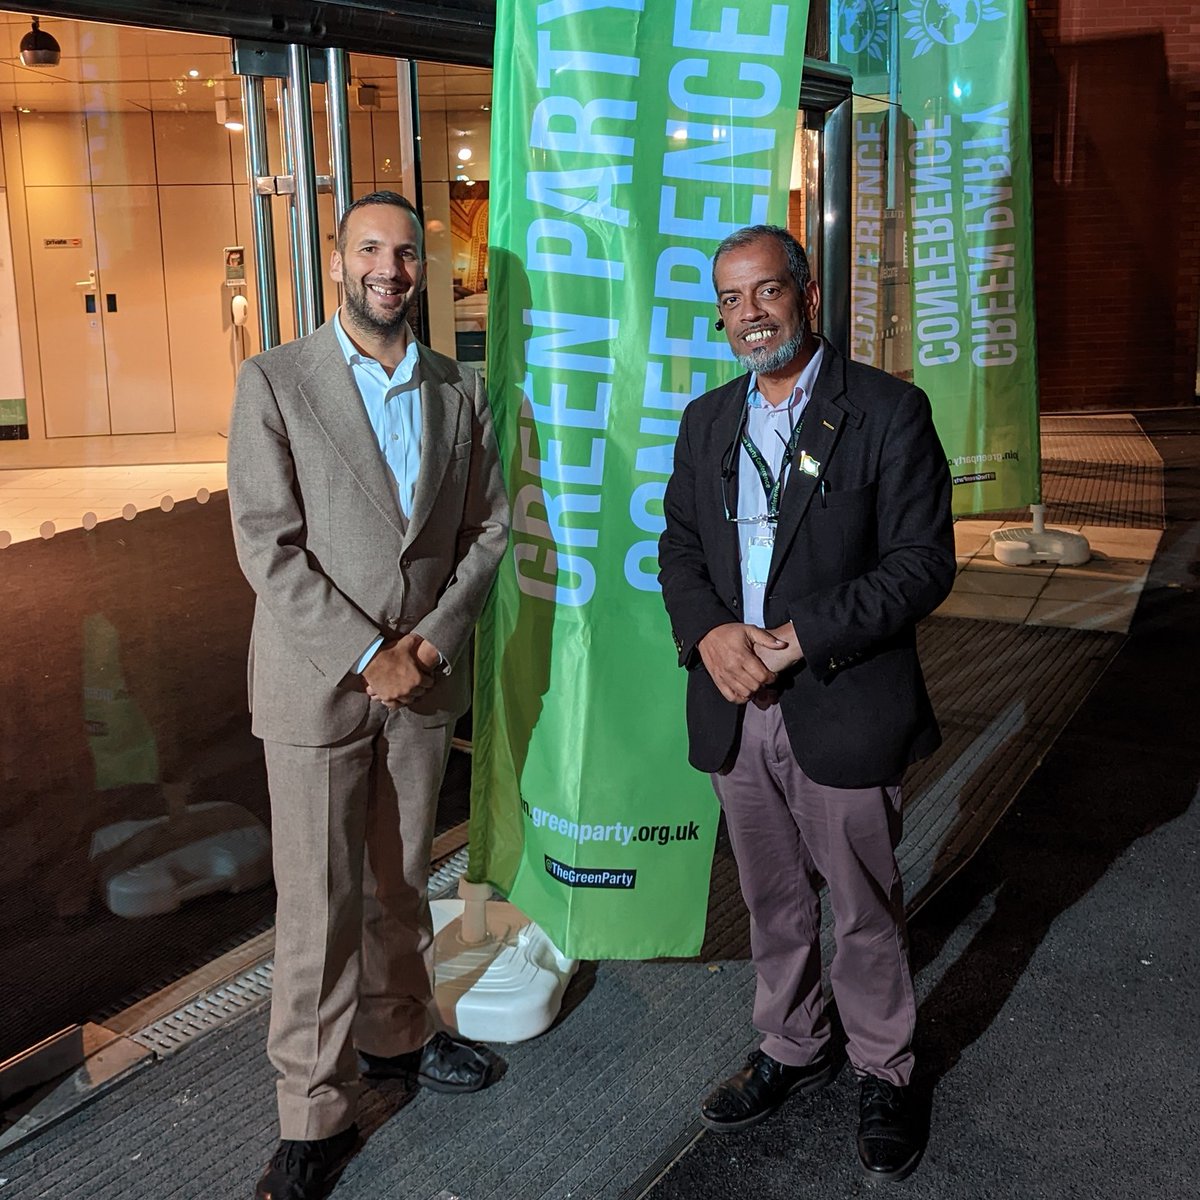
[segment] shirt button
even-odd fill
[[[399,435],[396,433],[391,433],[391,440],[395,441],[399,441]]]

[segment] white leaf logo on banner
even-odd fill
[[[847,0],[840,8],[838,21],[839,29],[838,42],[843,51],[849,54],[866,54],[870,59],[885,65],[888,46],[888,20],[890,0]]]
[[[910,27],[905,36],[916,43],[913,52],[914,58],[928,52],[935,43],[945,45],[958,45],[968,41],[983,20],[992,21],[1003,19],[1006,14],[991,0],[925,0],[919,5],[915,4],[902,15]]]

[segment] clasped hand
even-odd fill
[[[432,687],[441,658],[437,648],[418,634],[409,633],[396,640],[385,641],[362,672],[368,695],[391,710],[410,705]]]
[[[698,649],[705,667],[723,696],[733,703],[744,703],[762,689],[775,682],[779,673],[800,661],[804,657],[791,622],[771,630],[740,623],[730,623],[715,627],[698,642]]]

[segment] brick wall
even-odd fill
[[[1181,2],[1141,3],[1136,0],[1028,0],[1030,47],[1039,358],[1042,411],[1193,404],[1197,363],[1197,325],[1200,308],[1200,6]]]

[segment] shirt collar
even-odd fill
[[[807,401],[811,396],[823,359],[824,343],[818,339],[816,349],[797,380],[792,396],[786,403],[777,406],[777,411],[786,411]],[[747,395],[747,406],[752,409],[770,408],[759,391],[757,385],[757,372],[752,372],[749,379]]]
[[[359,351],[346,333],[342,323],[339,308],[336,313],[333,321],[334,331],[347,363],[352,367],[359,365],[374,365],[382,367],[376,359]],[[410,336],[406,353],[391,376],[390,386],[402,385],[410,381],[416,368],[418,356],[418,344],[415,338]]]

